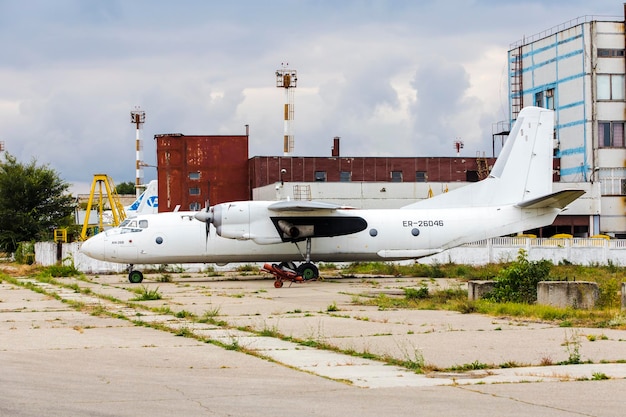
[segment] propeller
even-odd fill
[[[211,224],[214,220],[214,211],[213,207],[209,207],[208,200],[204,210],[198,212],[193,216],[200,221],[205,222],[205,231],[206,235],[205,238],[208,242],[210,235],[210,230]]]
[[[222,204],[218,204],[214,206],[209,206],[208,201],[204,210],[198,212],[194,214],[195,219],[200,221],[205,222],[206,226],[205,230],[207,243],[210,236],[210,229],[212,224],[215,228],[217,234],[220,235],[222,227]]]

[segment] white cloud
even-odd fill
[[[294,126],[297,155],[329,155],[333,136],[342,137],[342,155],[440,156],[453,155],[452,141],[460,136],[468,155],[491,150],[491,124],[506,117],[506,51],[512,42],[581,15],[606,15],[623,13],[621,4],[606,0],[591,3],[575,0],[566,2],[462,0],[448,1],[277,1],[269,3],[246,0],[230,2],[136,0],[132,1],[24,0],[18,2],[0,0],[0,54],[0,136],[8,151],[24,161],[34,158],[58,170],[68,182],[89,183],[94,173],[107,173],[117,182],[134,181],[135,133],[128,113],[138,104],[148,113],[143,133],[145,161],[155,164],[154,135],[162,133],[204,134],[243,134],[250,124],[250,155],[282,155],[283,93],[275,87],[274,71],[285,61],[298,72]],[[154,170],[146,169],[146,179],[155,178]]]

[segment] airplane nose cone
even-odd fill
[[[81,244],[80,251],[82,253],[89,257],[100,260],[104,260],[105,254],[104,244],[104,240],[101,235],[97,235],[90,238],[86,241]]]

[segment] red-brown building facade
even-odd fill
[[[299,182],[313,182],[318,181],[341,182],[474,182],[486,177],[495,160],[491,158],[405,157],[285,157],[276,156],[256,156],[249,159],[249,173],[251,189],[261,187],[278,181]]]
[[[249,199],[250,191],[248,180],[248,135],[222,136],[194,136],[178,134],[155,135],[157,154],[159,213],[172,211],[179,205],[181,210],[200,210],[209,201],[211,205],[224,202],[245,200]]]

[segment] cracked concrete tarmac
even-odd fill
[[[122,275],[91,276],[87,282],[69,278],[59,280],[73,288],[30,282],[58,299],[4,281],[0,286],[0,416],[69,415],[259,415],[278,414],[368,416],[389,413],[396,415],[482,415],[489,414],[565,416],[595,415],[600,416],[622,415],[620,396],[626,386],[626,370],[621,362],[626,356],[626,331],[606,329],[565,329],[545,323],[519,322],[478,315],[439,311],[385,311],[353,304],[353,298],[368,291],[393,291],[420,282],[414,279],[389,279],[373,280],[343,279],[274,289],[270,280],[248,278],[232,280],[193,276],[165,283],[148,276],[143,288],[159,290],[163,299],[135,303],[159,309],[155,312],[128,306],[125,302],[137,296]],[[315,349],[270,337],[274,333],[330,345],[345,350],[418,361],[441,368],[474,363],[496,365],[506,363],[534,365],[513,368],[422,374],[361,357]],[[535,366],[548,360],[554,363],[568,358],[563,342],[568,338],[576,338],[582,359],[593,364],[562,366]],[[185,312],[201,316],[208,313],[228,324],[229,328],[185,319]],[[225,348],[186,337],[175,337],[183,331],[221,342]],[[95,310],[125,317],[135,322],[104,315],[90,315]],[[170,332],[140,324],[163,324]],[[69,300],[89,307],[81,310],[71,307]],[[76,284],[90,293],[75,292]],[[595,375],[604,375],[608,380],[593,380]]]

